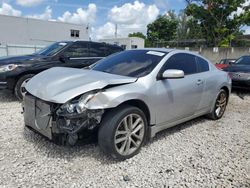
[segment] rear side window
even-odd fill
[[[195,56],[190,54],[180,53],[179,54],[175,54],[168,59],[164,66],[164,71],[168,69],[172,69],[183,70],[183,72],[186,74],[184,75],[194,74],[198,72],[197,66],[195,58]]]
[[[105,57],[105,44],[101,43],[89,43],[89,53],[90,57]]]
[[[89,56],[88,49],[88,44],[86,43],[76,43],[72,45],[67,49],[65,50],[64,55],[64,56],[69,57],[73,57],[71,58],[78,57],[87,57]]]
[[[204,59],[197,56],[196,58],[199,69],[199,72],[204,72],[209,71],[209,66],[208,62]]]

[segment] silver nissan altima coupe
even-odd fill
[[[106,153],[113,157],[121,160],[129,158],[138,153],[145,141],[153,137],[160,131],[203,115],[207,115],[214,120],[221,118],[225,111],[231,89],[231,80],[227,73],[219,70],[206,59],[195,53],[172,49],[164,49],[150,48],[125,51],[108,57],[91,66],[89,70],[69,68],[52,68],[41,73],[32,78],[26,85],[27,92],[23,104],[25,126],[43,135],[56,143],[73,145],[84,135],[97,133],[99,146]]]

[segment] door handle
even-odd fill
[[[203,84],[203,82],[200,78],[197,82],[197,85],[199,85]]]

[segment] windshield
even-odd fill
[[[162,59],[166,54],[165,52],[161,52],[148,50],[132,50],[130,51],[125,51],[105,58],[97,63],[92,69],[94,70],[118,75],[134,77],[142,77],[150,73]]]
[[[235,64],[244,65],[250,65],[250,56],[246,56],[239,58],[235,63]]]
[[[35,53],[36,54],[47,56],[51,56],[58,52],[67,45],[70,43],[68,42],[56,42],[58,43],[54,43],[46,47]]]

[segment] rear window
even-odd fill
[[[110,45],[106,45],[106,56],[119,52],[123,51],[123,49],[121,47],[117,46]]]

